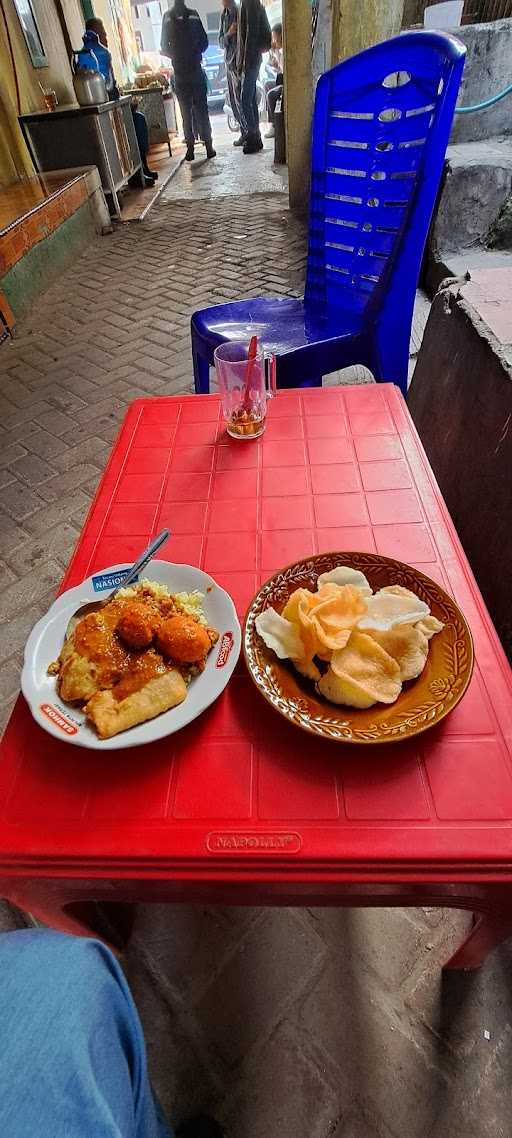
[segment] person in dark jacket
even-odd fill
[[[186,161],[194,161],[194,140],[193,113],[201,139],[205,144],[207,158],[214,158],[216,153],[212,145],[212,134],[207,103],[207,83],[206,76],[202,68],[202,55],[209,45],[206,32],[197,11],[186,6],[183,0],[175,0],[173,8],[165,12],[162,23],[161,42],[161,52],[172,60],[176,93],[180,108],[187,147]]]
[[[271,30],[265,10],[259,0],[241,0],[238,25],[237,58],[237,69],[241,83],[241,114],[244,138],[243,154],[255,153],[263,148],[259,126],[259,115],[256,88],[263,52],[269,50],[271,45]]]
[[[222,0],[222,8],[219,32],[219,45],[224,51],[229,100],[233,114],[240,127],[241,132],[240,137],[234,141],[234,146],[243,145],[244,140],[240,108],[240,82],[236,66],[238,19],[238,7],[235,0]]]

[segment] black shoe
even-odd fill
[[[190,162],[194,161],[195,154],[194,151],[194,146],[192,145],[188,145],[185,157],[185,161]]]
[[[243,147],[243,154],[251,154],[256,153],[263,149],[263,143],[259,135],[254,135],[248,137]]]
[[[153,188],[155,184],[156,179],[152,176],[144,175],[144,187],[147,188]]]
[[[183,1123],[175,1128],[176,1138],[224,1138],[224,1131],[216,1120],[206,1115],[199,1115]]]
[[[211,159],[216,157],[216,151],[211,145],[206,147],[206,157],[207,159]]]
[[[236,147],[240,147],[244,146],[247,140],[246,136],[242,135],[239,135],[241,136],[233,141],[233,146]]]
[[[158,180],[158,172],[150,170],[148,166],[143,169],[144,174],[146,178],[151,178],[155,181]]]

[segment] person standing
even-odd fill
[[[282,23],[276,23],[272,28],[272,50],[269,62],[276,70],[276,78],[274,83],[270,82],[265,86],[268,120],[269,118],[269,127],[265,134],[265,138],[273,138],[275,135],[274,121],[275,111],[278,100],[282,98],[284,89],[283,66],[283,48],[282,27]]]
[[[240,82],[236,67],[238,19],[238,7],[235,0],[222,0],[222,7],[219,31],[219,44],[224,50],[229,99],[233,115],[240,127],[240,137],[234,141],[233,146],[243,145],[244,139],[240,109]]]
[[[238,24],[237,55],[237,69],[241,84],[241,98],[240,102],[243,133],[244,137],[243,154],[255,153],[263,148],[259,126],[259,115],[256,91],[256,85],[261,65],[262,53],[269,50],[271,45],[271,32],[267,15],[260,0],[241,0]]]
[[[208,159],[215,157],[216,153],[212,144],[212,134],[207,102],[207,83],[206,76],[202,68],[202,55],[209,45],[206,32],[197,11],[186,6],[184,0],[174,0],[173,8],[165,12],[162,23],[161,42],[161,52],[172,60],[176,92],[182,117],[185,137],[187,144],[186,161],[194,161],[194,140],[193,113],[200,137],[206,146],[206,155]]]

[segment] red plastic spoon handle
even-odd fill
[[[251,410],[250,388],[253,363],[257,353],[258,345],[257,336],[252,336],[249,345],[246,371],[244,395],[243,400],[243,408],[246,412]]]

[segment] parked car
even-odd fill
[[[223,50],[218,46],[218,34],[208,32],[209,45],[203,56],[203,68],[207,77],[208,89],[207,99],[209,107],[222,107],[227,97],[228,88],[226,70]]]

